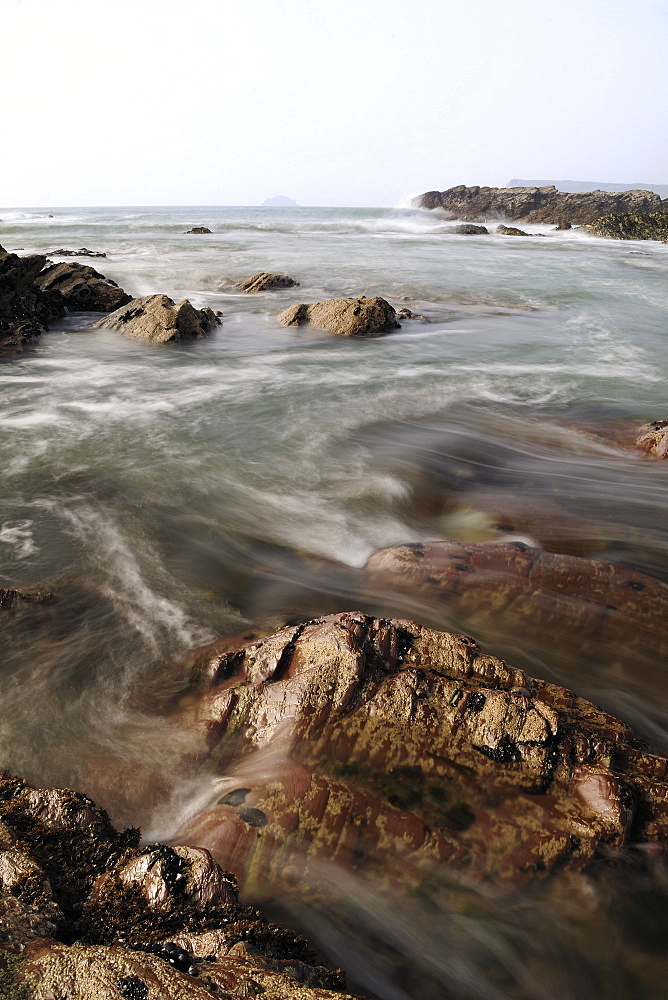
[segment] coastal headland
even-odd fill
[[[561,226],[588,225],[606,215],[622,215],[645,216],[651,213],[668,212],[668,199],[662,199],[656,192],[637,190],[613,192],[599,190],[586,192],[561,192],[555,186],[499,188],[459,185],[443,191],[429,191],[415,198],[415,204],[420,208],[442,211],[447,219],[458,219],[469,222],[478,222],[493,219],[520,221],[527,223],[550,223]]]

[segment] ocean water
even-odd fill
[[[627,720],[656,750],[668,751],[668,673],[636,652],[562,657],[558,642],[499,628],[476,633],[475,623],[409,596],[369,591],[361,570],[371,553],[389,545],[435,539],[514,540],[627,565],[668,582],[668,463],[651,462],[632,448],[637,426],[668,417],[668,245],[614,241],[529,225],[530,238],[451,235],[440,217],[414,209],[201,208],[0,209],[0,245],[23,254],[81,247],[107,252],[106,259],[84,260],[135,296],[160,292],[223,312],[223,324],[205,339],[190,343],[147,347],[111,330],[90,330],[98,315],[69,315],[22,353],[0,358],[0,585],[51,588],[62,597],[53,611],[12,615],[4,625],[0,735],[3,764],[39,784],[62,783],[90,791],[115,819],[162,833],[178,827],[179,770],[188,740],[137,703],[137,692],[197,644],[256,625],[271,626],[343,609],[414,618],[430,626],[468,631],[486,648],[533,673],[566,684]],[[326,956],[352,969],[359,987],[384,998],[440,996],[559,999],[642,995],[613,976],[601,952],[551,919],[543,902],[518,901],[506,920],[490,897],[484,921],[443,913],[441,923],[405,911],[392,917],[382,892],[353,886],[359,905],[354,917],[342,906],[317,916],[296,898],[289,915],[314,931]],[[293,302],[360,294],[379,295],[420,315],[386,337],[342,340],[313,329],[282,327],[275,317]],[[136,801],[127,785],[128,763],[164,774],[162,800]],[[247,296],[234,283],[265,269],[290,274],[301,287]],[[381,948],[359,950],[360,926]],[[212,235],[186,235],[197,224],[210,227]],[[651,929],[655,933],[667,908],[662,901]],[[402,977],[393,974],[400,953]]]

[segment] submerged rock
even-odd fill
[[[223,765],[227,743],[238,759],[244,749],[258,753],[218,782],[218,797],[180,832],[209,848],[223,865],[232,867],[257,888],[259,872],[269,885],[298,874],[300,894],[317,886],[322,859],[369,878],[393,879],[405,887],[418,884],[434,866],[445,863],[473,878],[515,883],[588,866],[600,853],[643,841],[664,841],[668,833],[668,761],[637,751],[629,727],[566,689],[536,679],[481,651],[470,637],[428,630],[412,621],[375,619],[361,613],[343,613],[292,626],[231,651],[225,644],[218,654],[209,647],[192,668],[178,720],[200,734],[202,750]]]
[[[267,272],[261,272],[237,284],[239,290],[249,294],[282,288],[296,287],[300,283],[287,275]]]
[[[15,608],[22,605],[27,605],[50,602],[55,600],[55,595],[47,591],[27,591],[22,589],[10,588],[0,588],[0,609],[4,609]]]
[[[103,1000],[147,1000],[158,995],[166,1000],[206,1000],[223,995],[250,996],[260,992],[270,1000],[316,1000],[342,997],[343,972],[319,966],[305,939],[265,919],[256,908],[239,904],[234,877],[222,871],[205,849],[192,847],[138,846],[139,830],[118,833],[89,798],[66,789],[34,789],[2,772],[0,784],[0,994],[18,1000],[52,1000],[57,997]]]
[[[210,234],[213,232],[209,228],[202,226],[194,227],[190,230],[185,233],[187,234]]]
[[[496,232],[498,234],[510,236],[523,236],[525,237],[531,235],[515,227],[510,227],[502,224],[497,227]]]
[[[98,322],[95,327],[110,327],[119,330],[128,337],[153,343],[159,343],[205,337],[208,331],[221,322],[210,308],[198,310],[187,300],[176,303],[163,293],[144,297],[132,299],[129,303]]]
[[[650,212],[645,214],[607,214],[585,227],[592,235],[621,240],[652,240],[664,242],[668,242],[668,210]]]
[[[655,459],[665,459],[668,455],[668,420],[658,420],[644,425],[640,428],[636,442],[636,446],[645,452],[651,457]]]
[[[371,297],[362,296],[355,298],[332,299],[312,304],[301,304],[292,306],[282,312],[278,318],[280,323],[287,326],[296,326],[304,322],[310,322],[319,329],[342,336],[356,336],[365,337],[379,335],[400,327],[393,307],[383,298],[377,296]]]
[[[36,279],[36,285],[43,292],[59,296],[63,306],[72,311],[111,312],[131,301],[131,297],[113,281],[89,266],[73,262],[64,262],[57,264],[53,264],[40,272]]]

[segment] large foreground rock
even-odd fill
[[[625,215],[615,214],[606,215],[587,226],[588,231],[597,236],[622,240],[654,240],[668,243],[668,210],[650,212],[646,214],[629,214]]]
[[[117,832],[89,798],[65,789],[35,789],[3,772],[0,779],[0,996],[19,1000],[154,1000],[209,1000],[213,997],[264,995],[269,1000],[322,1000],[341,996],[343,973],[319,966],[304,939],[265,919],[257,909],[239,904],[234,877],[220,869],[205,849],[188,847],[138,846],[139,830]]]
[[[356,336],[365,337],[379,335],[400,327],[393,307],[383,298],[377,296],[371,297],[361,296],[357,298],[332,299],[312,304],[301,304],[292,306],[282,312],[278,318],[280,323],[287,326],[296,326],[304,322],[310,322],[319,329],[342,336]]]
[[[668,761],[637,750],[632,733],[623,723],[562,687],[540,681],[481,651],[470,637],[428,630],[412,621],[375,619],[360,613],[343,613],[292,626],[246,645],[209,647],[190,662],[184,675],[183,702],[174,719],[200,735],[201,751],[222,769],[210,803],[179,834],[210,848],[219,861],[256,887],[298,877],[300,893],[318,884],[323,858],[362,877],[416,886],[442,863],[473,878],[513,884],[591,865],[601,851],[618,850],[640,842],[665,843],[668,832]],[[225,762],[231,752],[238,761],[250,750],[247,767],[228,768]]]
[[[208,331],[221,322],[210,308],[198,310],[187,300],[176,303],[163,293],[148,296],[133,299],[127,304],[94,325],[98,327],[109,327],[120,330],[123,334],[134,339],[157,343],[204,337]]]
[[[431,191],[418,197],[415,202],[420,208],[441,210],[449,217],[473,222],[494,219],[521,220],[528,223],[587,224],[611,213],[645,216],[649,213],[668,211],[668,198],[663,202],[658,194],[646,191],[568,193],[560,192],[553,185],[540,187],[497,188],[460,185],[441,192]]]
[[[72,311],[111,312],[131,301],[131,296],[115,283],[90,266],[72,262],[63,262],[57,264],[53,264],[40,272],[36,278],[36,285],[43,292],[59,296],[63,306]]]

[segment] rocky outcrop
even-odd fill
[[[487,227],[478,225],[466,224],[445,227],[445,232],[454,234],[465,235],[488,235]]]
[[[510,227],[502,224],[497,226],[496,233],[501,235],[512,236],[527,236],[530,235],[520,229],[515,227]]]
[[[459,185],[442,192],[432,191],[419,196],[415,201],[418,207],[444,212],[448,218],[455,218],[473,222],[496,218],[523,221],[529,223],[588,224],[610,213],[644,215],[668,211],[668,199],[664,202],[656,193],[645,191],[567,193],[559,192],[555,186],[510,188],[497,188]]]
[[[166,1000],[206,1000],[223,995],[249,996],[261,993],[270,1000],[335,1000],[344,984],[341,971],[319,966],[304,939],[265,919],[257,909],[239,904],[234,877],[220,869],[205,849],[188,847],[138,846],[139,830],[117,832],[89,798],[65,789],[35,789],[4,773],[0,777],[0,996],[21,1000],[53,1000],[54,996],[84,1000],[147,1000],[158,995]]]
[[[153,343],[162,343],[203,337],[221,321],[210,308],[198,310],[187,300],[176,303],[166,295],[158,294],[132,299],[129,303],[98,322],[95,327],[109,327],[120,330],[125,336]]]
[[[649,212],[645,214],[607,214],[588,225],[587,229],[592,235],[621,240],[652,240],[664,242],[668,242],[668,210]]]
[[[41,255],[20,257],[13,253],[9,253],[0,246],[0,348],[14,348],[39,335],[46,329],[49,322],[63,316],[64,306],[61,298],[54,294],[45,292],[35,283],[46,262],[46,257]]]
[[[42,291],[59,297],[63,307],[71,311],[111,312],[131,301],[131,297],[113,281],[91,267],[73,262],[63,262],[49,266],[38,274],[35,280],[37,287]]]
[[[237,288],[244,293],[249,294],[283,288],[296,287],[300,283],[287,275],[267,272],[261,272],[237,284]]]
[[[664,459],[668,457],[668,420],[658,420],[644,425],[639,429],[638,436],[636,440],[636,446],[648,454],[651,458],[658,459]]]
[[[213,232],[209,228],[202,226],[194,227],[190,230],[185,233],[187,234],[210,234]]]
[[[86,248],[73,249],[57,249],[46,252],[50,256],[85,257],[94,258],[106,258],[106,253],[93,251]]]
[[[307,321],[320,329],[341,336],[355,336],[366,337],[380,335],[400,327],[393,307],[381,297],[361,297],[355,298],[332,299],[312,304],[301,304],[290,307],[282,312],[278,318],[280,323],[287,326],[296,326]]]
[[[320,858],[368,878],[394,878],[409,889],[443,862],[474,877],[513,883],[588,866],[602,850],[620,849],[638,841],[664,843],[668,834],[668,762],[638,750],[626,725],[564,688],[535,679],[480,650],[469,637],[430,630],[411,621],[375,619],[361,613],[343,613],[308,622],[234,648],[208,648],[190,663],[176,718],[200,736],[202,750],[223,769],[210,805],[181,831],[257,886],[259,877],[279,883],[296,866],[300,893],[317,884]],[[259,755],[225,775],[226,753],[243,760],[244,749]]]

